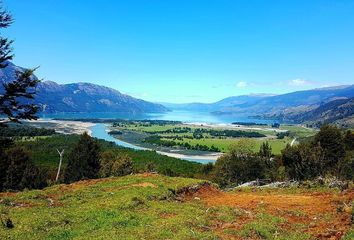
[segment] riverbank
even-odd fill
[[[87,132],[91,137],[92,135],[91,127],[95,126],[95,123],[87,122],[59,120],[41,119],[37,119],[39,120],[26,121],[25,123],[29,124],[33,126],[46,128],[53,129],[58,133],[65,134],[83,134],[81,133]]]
[[[91,136],[100,139],[113,142],[120,146],[137,150],[142,150],[155,151],[162,155],[205,164],[211,162],[215,162],[220,155],[220,153],[192,154],[186,154],[182,152],[181,153],[173,152],[176,150],[167,151],[165,148],[162,152],[154,149],[139,146],[132,143],[126,142],[116,138],[108,134],[108,128],[105,124],[99,123],[83,122],[79,121],[61,120],[39,119],[35,121],[26,121],[25,123],[33,126],[46,128],[53,129],[58,133],[63,134],[81,134],[87,132]]]

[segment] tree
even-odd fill
[[[0,94],[0,116],[6,116],[8,120],[6,121],[2,121],[1,124],[6,126],[6,122],[18,122],[22,119],[37,119],[36,114],[38,107],[32,103],[32,101],[36,92],[36,85],[40,81],[33,76],[34,69],[27,69],[27,70],[16,71],[14,81],[3,84],[3,90]],[[13,41],[0,36],[0,68],[4,68],[7,67],[9,61],[13,59],[12,46]],[[1,6],[0,9],[0,29],[8,28],[13,22],[12,16]]]
[[[6,149],[13,145],[13,141],[11,139],[7,138],[1,138],[0,136],[0,191],[4,190],[3,189],[4,182],[6,181],[6,172],[8,168],[9,164],[9,160],[6,154]]]
[[[329,172],[336,174],[337,170],[336,167],[338,163],[344,159],[345,155],[345,149],[344,140],[341,131],[336,126],[332,125],[323,125],[320,130],[315,136],[313,146],[320,145],[324,152],[324,167],[325,171]]]
[[[229,152],[224,154],[220,157],[218,159],[215,164],[214,171],[215,179],[220,185],[225,186],[232,184],[237,184],[248,181],[258,179],[264,178],[266,175],[266,170],[267,166],[264,158],[252,153],[252,145],[253,141],[250,141],[246,139],[241,139],[235,144],[231,146]]]
[[[354,149],[354,134],[351,130],[347,130],[344,137],[344,142],[346,150],[351,151],[353,151]]]
[[[272,155],[272,149],[268,142],[268,141],[264,142],[263,142],[260,147],[259,154],[262,157],[270,158]]]
[[[3,183],[0,187],[3,189],[21,190],[25,188],[30,188],[28,189],[37,188],[42,188],[47,185],[46,180],[46,173],[35,166],[31,158],[31,153],[26,149],[24,147],[15,145],[7,150],[6,151],[3,159],[6,159],[6,165],[3,164],[3,162],[1,163],[2,169],[2,179],[1,183]]]
[[[293,146],[287,145],[285,149],[282,152],[282,159],[287,173],[290,178],[298,180],[303,180],[312,179],[316,177],[326,175],[326,170],[324,167],[325,162],[324,159],[324,152],[319,144],[314,146],[304,143],[300,143],[299,145]]]
[[[102,177],[117,176],[122,176],[127,175],[133,172],[133,163],[130,157],[126,154],[115,154],[114,152],[110,151],[106,151],[101,154],[100,163],[100,174],[98,174]]]
[[[6,172],[5,180],[3,186],[4,189],[14,189],[12,190],[20,189],[20,185],[24,173],[30,160],[30,155],[29,151],[22,147],[16,146],[14,146],[6,151],[6,156],[8,164],[7,168],[5,172]]]
[[[83,179],[98,178],[98,173],[100,169],[100,164],[99,160],[100,156],[100,148],[98,143],[93,139],[85,132],[85,133],[81,135],[79,141],[72,151],[70,152],[69,157],[69,161],[65,173],[65,182],[69,183],[71,182],[78,181]]]

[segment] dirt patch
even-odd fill
[[[181,198],[188,200],[196,198],[200,198],[202,197],[211,195],[216,196],[220,196],[222,193],[217,187],[212,184],[208,182],[204,182],[199,184],[198,184],[181,188],[176,191],[176,195]]]
[[[319,239],[340,239],[351,227],[351,212],[338,210],[343,206],[348,206],[354,199],[354,189],[349,190],[338,193],[330,192],[320,192],[288,193],[279,191],[269,192],[256,191],[254,192],[223,192],[210,185],[205,185],[195,191],[189,191],[185,194],[186,198],[191,200],[196,198],[209,207],[216,206],[227,206],[237,208],[249,213],[233,223],[229,223],[217,226],[214,231],[221,233],[224,228],[239,230],[246,224],[252,221],[254,215],[260,212],[274,215],[286,220],[280,227],[286,230],[291,230],[296,225],[300,224],[304,226],[303,232],[308,233]]]

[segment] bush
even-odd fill
[[[266,163],[266,159],[252,153],[252,141],[242,139],[231,147],[229,152],[219,157],[216,163],[214,172],[216,180],[221,186],[226,186],[232,184],[239,184],[243,182],[259,179],[265,178],[266,174],[267,167]]]
[[[287,173],[290,178],[298,180],[304,180],[313,179],[319,176],[324,176],[326,172],[324,166],[324,153],[322,148],[318,145],[312,148],[310,144],[303,143],[298,144],[300,145],[293,146],[287,145],[285,149],[282,152],[282,160],[285,167]]]
[[[111,151],[107,151],[101,154],[100,163],[100,174],[98,174],[102,177],[117,176],[122,176],[127,175],[133,172],[133,163],[131,159],[128,155],[124,154],[115,154]]]
[[[46,186],[46,173],[35,166],[31,158],[31,154],[28,150],[23,147],[19,146],[15,146],[8,149],[2,159],[0,163],[2,172],[1,177],[2,179],[1,190],[5,189],[20,190],[27,188],[31,189],[34,188],[42,188]]]

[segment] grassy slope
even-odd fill
[[[174,178],[157,175],[141,175],[84,181],[69,185],[57,185],[44,190],[28,191],[17,193],[0,193],[0,208],[9,210],[8,215],[16,226],[12,229],[6,229],[0,226],[0,239],[141,239],[295,239],[312,239],[311,235],[306,232],[309,226],[316,230],[317,218],[326,222],[332,221],[331,215],[312,214],[317,208],[312,209],[311,202],[289,202],[286,197],[292,199],[303,198],[303,193],[296,191],[269,190],[257,192],[249,191],[237,193],[225,193],[209,191],[201,191],[199,195],[195,195],[181,202],[174,199],[172,192],[182,187],[194,185],[203,182],[195,179]],[[295,224],[291,219],[309,219],[314,225]],[[321,204],[321,196],[316,193],[312,197]],[[306,207],[303,212],[295,209],[302,204]],[[282,205],[276,205],[278,196]],[[335,193],[327,192],[323,196]],[[319,231],[329,231],[325,228]],[[199,196],[201,201],[194,197]],[[338,219],[344,218],[338,215]]]

